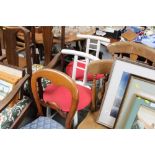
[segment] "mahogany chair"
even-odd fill
[[[63,73],[59,71],[51,69],[41,69],[43,70],[36,71],[32,76],[31,80],[31,84],[32,90],[36,105],[37,105],[38,113],[39,117],[31,123],[30,123],[23,127],[21,127],[25,129],[38,128],[64,128],[62,125],[49,117],[44,117],[42,116],[43,114],[42,106],[45,107],[53,108],[58,110],[58,106],[57,103],[59,103],[55,100],[54,100],[56,97],[56,91],[60,88],[66,91],[66,94],[65,94],[60,91],[59,92],[59,98],[63,103],[64,101],[64,107],[66,103],[65,104],[66,99],[65,96],[68,95],[70,96],[70,100],[68,112],[65,118],[65,128],[70,128],[72,127],[73,119],[74,116],[78,106],[78,90],[75,83],[70,77]],[[50,101],[45,100],[41,100],[38,93],[37,81],[41,78],[45,78],[50,80],[52,84],[49,86],[53,88],[47,93],[48,87],[46,91],[45,89],[45,94],[54,98]]]
[[[39,64],[34,64],[34,62],[36,62],[31,60],[36,60],[35,48],[34,50],[35,46],[33,43],[35,38],[34,37],[34,33],[35,33],[34,29],[31,28],[31,34],[29,30],[24,27],[5,27],[3,31],[4,35],[4,44],[6,48],[6,54],[1,56],[0,57],[0,61],[6,64],[9,64],[14,66],[18,66],[22,68],[26,68],[27,72],[27,73],[31,75],[32,73],[33,72],[44,67],[43,65]],[[53,62],[54,61],[50,62],[50,57],[52,42],[52,35],[49,33],[47,32],[51,32],[51,27],[43,27],[44,41],[44,47],[46,52],[45,56],[45,60],[44,65],[46,65],[50,68],[51,67],[53,67]],[[24,34],[24,37],[23,42],[19,42],[17,40],[17,36],[19,32],[20,33]],[[24,48],[19,48],[19,43],[20,43],[21,46],[24,45]],[[27,88],[27,85],[24,87]],[[22,56],[21,54],[22,52]]]
[[[65,45],[65,28],[63,25],[61,28],[61,37],[59,38],[54,37],[52,30],[53,30],[53,26],[38,26],[40,27],[31,26],[31,34],[30,38],[35,45],[38,49],[40,60],[43,60],[43,55],[44,57],[44,65],[46,66],[51,60],[52,59],[54,54],[55,54],[52,50],[53,45],[57,44],[61,44],[61,49],[63,49]],[[19,33],[17,37],[21,40],[24,41],[24,38],[23,33]],[[35,56],[34,54],[33,58]],[[36,61],[35,62],[36,64]]]
[[[77,37],[84,39],[86,39],[86,49],[85,53],[93,55],[94,52],[94,56],[97,56],[95,57],[99,58],[99,56],[101,44],[108,45],[110,41],[109,39],[97,36],[89,35],[78,34]],[[75,62],[71,61],[67,66],[66,69],[66,73],[70,76],[72,76],[73,67],[73,63]],[[82,80],[84,76],[84,71],[82,70],[77,69],[76,78],[78,80]],[[85,59],[80,59],[77,64],[79,67],[84,69],[85,67],[85,61],[86,63]],[[92,75],[91,77],[88,73],[88,77],[87,79],[91,81],[92,79]],[[97,79],[99,79],[103,77],[103,75],[97,75]]]
[[[32,65],[31,58],[30,41],[30,31],[27,29],[23,27],[5,27],[3,31],[4,35],[4,39],[5,51],[6,54],[3,56],[4,58],[0,60],[4,62],[2,63],[9,64],[15,66],[21,67],[22,68],[26,67],[27,68],[27,72],[31,75],[32,73]],[[20,43],[21,46],[20,47],[16,38],[19,31],[22,31],[24,34],[25,43]],[[20,53],[24,51],[24,56]]]

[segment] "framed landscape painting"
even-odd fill
[[[128,117],[126,112],[126,116],[124,117],[125,123],[122,120],[121,122],[120,115],[118,118],[115,125],[115,128],[119,128],[124,129],[122,128],[131,129],[155,129],[155,97],[153,96],[147,95],[144,93],[139,93],[141,94],[136,94],[133,101],[132,106],[130,110]],[[122,109],[121,114],[123,111]],[[142,95],[143,94],[145,95]]]
[[[146,78],[150,80],[155,81],[155,68],[150,66],[139,63],[132,62],[128,60],[120,59],[122,58],[117,58],[114,63],[110,74],[108,86],[105,94],[102,101],[102,105],[100,109],[99,118],[98,116],[97,122],[106,126],[110,128],[113,128],[119,111],[119,109],[122,103],[126,89],[126,88],[129,84],[129,80],[131,75],[136,75],[143,78]],[[123,81],[124,79],[124,83]]]
[[[149,80],[145,78],[142,78],[137,76],[131,75],[131,76],[128,83],[124,97],[121,103],[122,104],[119,116],[119,118],[121,121],[123,125],[126,121],[124,118],[128,117],[129,112],[131,109],[132,104],[133,100],[133,96],[134,98],[135,94],[140,93],[148,94],[152,96],[155,96],[155,81]]]

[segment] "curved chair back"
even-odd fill
[[[32,75],[31,82],[32,92],[37,106],[38,112],[39,115],[43,115],[43,113],[41,105],[41,101],[39,97],[37,86],[37,80],[40,78],[45,78],[51,81],[53,85],[63,86],[69,90],[70,90],[72,97],[72,102],[69,113],[67,115],[66,122],[65,124],[66,128],[71,128],[72,121],[75,113],[77,109],[78,101],[78,90],[75,83],[70,77],[63,73],[59,71],[50,69],[44,69],[37,71]]]
[[[152,48],[142,44],[133,42],[115,42],[117,43],[113,43],[107,46],[107,47],[109,51],[113,56],[114,57],[118,56],[124,58],[122,57],[127,57],[131,60],[136,61],[141,61],[150,65],[154,65],[155,61],[155,49]]]

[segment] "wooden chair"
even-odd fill
[[[84,129],[93,128],[91,129],[100,128],[107,128],[103,126],[96,123],[96,120],[99,112],[98,110],[99,108],[97,104],[97,100],[98,100],[99,104],[101,103],[102,98],[105,91],[106,81],[107,83],[108,77],[108,76],[110,72],[112,66],[113,60],[108,59],[106,60],[98,60],[90,62],[90,64],[88,64],[88,73],[92,74],[93,76],[92,95],[93,93],[92,99],[93,97],[92,107],[93,107],[90,112],[89,111],[87,115],[84,119],[78,126],[78,129]],[[99,91],[98,98],[98,99],[97,98],[96,81],[96,75],[99,74],[104,74],[105,76],[104,80],[103,81],[103,86],[101,91]]]
[[[18,68],[13,66],[8,65],[0,64],[1,76],[3,72],[3,76],[0,77],[1,81],[0,82],[0,87],[6,91],[10,89],[6,95],[0,102],[0,127],[1,129],[12,128],[17,128],[19,124],[20,124],[22,119],[30,107],[32,102],[32,100],[31,99],[27,97],[22,95],[21,92],[23,90],[23,86],[26,80],[27,81],[29,79],[29,75],[28,74],[24,75],[24,70]],[[11,86],[13,86],[12,89],[11,88],[10,90]],[[0,95],[2,95],[2,93],[1,91]],[[9,76],[8,78],[6,77]],[[18,79],[20,80],[17,80]]]
[[[46,107],[55,108],[56,106],[56,103],[52,101],[50,103],[50,101],[48,102],[40,100],[38,93],[37,80],[44,77],[44,78],[49,79],[54,87],[54,89],[48,94],[54,97],[55,92],[58,88],[59,87],[64,87],[64,89],[66,89],[70,95],[71,99],[69,110],[66,117],[65,126],[67,128],[71,128],[74,115],[77,109],[78,103],[78,90],[74,81],[69,77],[65,74],[59,71],[50,69],[43,69],[38,71],[37,71],[32,75],[31,82],[32,91],[34,96],[35,102],[37,106],[39,118],[23,127],[24,128],[63,128],[63,126],[59,124],[59,123],[48,117],[42,117],[43,113],[42,106]],[[66,101],[64,99],[64,98],[62,100]],[[53,106],[54,104],[55,106]],[[54,103],[51,103],[52,102]]]
[[[129,59],[133,61],[136,61],[150,65],[154,65],[155,59],[155,49],[152,48],[142,44],[133,42],[115,42],[117,43],[113,43],[108,46],[107,47],[109,52],[112,54],[113,58],[118,57]]]
[[[31,37],[30,37],[32,41],[33,42],[34,42],[39,51],[40,60],[43,60],[43,56],[45,56],[44,60],[44,64],[45,66],[50,62],[53,57],[54,53],[53,54],[52,48],[54,44],[61,44],[61,49],[64,48],[65,44],[65,28],[63,25],[61,28],[61,37],[59,38],[54,37],[53,32],[52,33],[53,26],[40,26],[38,27],[32,26],[33,29],[31,31]],[[24,37],[23,33],[18,33],[18,36],[17,36],[20,40],[24,41]]]
[[[33,70],[34,71],[35,71],[41,68],[43,68],[43,65],[39,64],[39,65],[34,64],[34,60],[33,62],[32,59],[37,59],[33,57],[35,55],[34,50],[35,52],[35,45],[32,46],[33,41],[34,42],[34,29],[31,33],[33,34],[31,39],[30,38],[30,31],[27,29],[23,27],[5,27],[4,34],[5,32],[5,41],[6,51],[6,55],[0,57],[1,62],[2,62],[16,66],[22,67],[23,68],[27,68],[27,72],[31,75]],[[52,38],[50,38],[51,36],[52,35],[47,33],[52,29],[49,27],[43,28],[44,32],[45,30],[44,37],[44,44],[46,53],[50,53],[51,49],[50,48],[52,44],[51,43]],[[17,38],[16,40],[17,35],[19,32],[24,34],[24,41],[23,39],[24,47],[24,56],[20,57],[19,55],[21,52],[21,48],[18,52],[17,47]],[[50,62],[50,55],[49,54],[45,54],[45,65],[48,64],[48,68],[54,62]]]
[[[92,56],[94,52],[94,56],[97,56],[95,57],[99,58],[99,54],[101,45],[101,43],[105,45],[107,45],[110,41],[109,39],[97,36],[89,35],[78,34],[77,37],[88,40],[86,42],[86,49],[85,53],[90,54],[92,54]],[[72,61],[67,65],[66,69],[66,73],[70,76],[72,76],[73,66],[73,61]],[[77,71],[76,78],[78,80],[82,80],[84,76],[84,71],[78,69]],[[83,59],[79,60],[77,65],[82,68],[84,69],[85,67],[85,63],[83,62],[87,62]],[[99,79],[103,77],[104,76],[99,75],[98,77],[97,75],[97,79]],[[92,76],[91,78],[88,74],[88,80],[92,80]]]
[[[5,27],[3,31],[4,35],[4,42],[6,49],[5,48],[6,52],[5,50],[6,55],[3,57],[6,57],[0,60],[4,62],[2,63],[9,64],[15,66],[21,67],[22,68],[27,67],[27,71],[31,76],[32,72],[32,64],[31,59],[30,42],[30,31],[23,27]],[[19,45],[16,39],[17,35],[17,34],[20,30],[21,31],[24,33],[25,44],[24,42],[21,47],[17,46],[17,44]],[[23,56],[19,56],[24,50],[25,52],[25,57]]]

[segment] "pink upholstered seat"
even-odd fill
[[[50,102],[54,102],[59,106],[62,111],[67,112],[69,111],[71,104],[72,99],[71,98],[71,94],[69,90],[62,86],[58,86],[50,84],[50,85],[47,86],[44,92],[43,97],[44,101],[47,102],[47,101]],[[83,109],[90,104],[92,98],[91,95],[92,94],[91,89],[87,88],[77,84],[77,87],[79,91],[79,96],[78,109],[76,110],[80,110]]]
[[[76,80],[81,80],[82,82],[84,75],[84,70],[78,69],[76,69]],[[72,77],[73,65],[73,61],[72,61],[67,65],[66,70],[67,76],[68,74],[71,78]],[[87,81],[92,81],[93,80],[93,76],[92,75],[88,73],[87,76]],[[78,67],[85,68],[85,64],[78,62],[77,65]],[[98,80],[104,77],[104,74],[98,74],[96,78]]]

